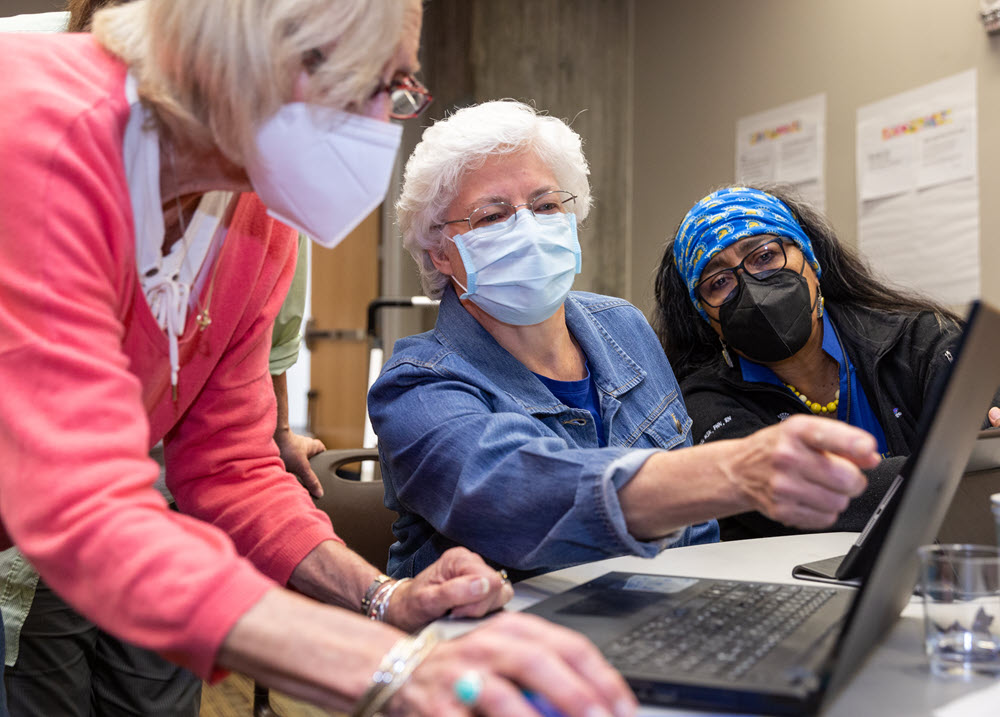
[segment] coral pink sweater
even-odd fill
[[[172,401],[167,340],[149,310],[137,277],[133,220],[121,146],[129,109],[124,93],[125,67],[87,36],[8,35],[0,39],[0,305],[0,515],[3,529],[51,586],[86,617],[124,639],[158,651],[206,676],[211,674],[217,649],[237,619],[276,582],[283,585],[302,558],[322,541],[335,537],[329,522],[282,466],[273,438],[275,403],[268,368],[271,326],[293,275],[296,233],[269,218],[254,195],[243,195],[229,228],[215,274],[210,326],[202,333],[189,315],[180,345],[179,397]],[[163,437],[170,488],[182,513],[171,512],[152,486],[159,472],[147,451]]]

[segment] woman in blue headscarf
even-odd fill
[[[868,490],[853,500],[831,530],[861,530],[913,447],[924,402],[953,358],[962,323],[955,314],[929,300],[887,285],[853,252],[841,245],[827,220],[783,189],[734,186],[715,191],[694,205],[665,249],[655,284],[657,303],[653,324],[682,387],[696,444],[745,436],[797,413],[824,415],[862,428],[875,436],[883,461],[868,473]],[[722,539],[739,539],[800,532],[753,511],[721,520]],[[993,408],[990,422],[1000,424],[1000,410]]]

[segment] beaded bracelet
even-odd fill
[[[403,685],[439,640],[438,632],[429,626],[416,636],[407,636],[398,640],[383,658],[372,677],[370,685],[360,699],[351,713],[351,717],[379,717],[384,706]]]
[[[368,613],[369,618],[384,623],[385,613],[392,595],[399,586],[406,582],[411,580],[411,578],[403,578],[394,582],[385,589],[378,592],[373,600]]]

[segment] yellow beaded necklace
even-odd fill
[[[839,399],[840,393],[839,388],[836,392],[835,399],[824,406],[820,403],[811,401],[803,394],[792,385],[787,383],[783,384],[796,395],[806,406],[813,414],[835,414],[839,404]]]

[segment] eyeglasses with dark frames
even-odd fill
[[[743,271],[758,279],[765,279],[786,266],[787,258],[783,239],[771,237],[765,240],[753,248],[738,265],[714,272],[696,285],[696,294],[702,303],[714,308],[720,307],[734,296],[738,286],[737,271]]]
[[[470,230],[473,230],[503,223],[512,217],[516,220],[518,208],[526,207],[534,215],[547,215],[571,212],[574,201],[577,197],[567,190],[552,190],[541,193],[528,202],[514,205],[506,202],[496,202],[479,207],[466,218],[444,221],[431,228],[443,229],[445,225],[467,223]]]

